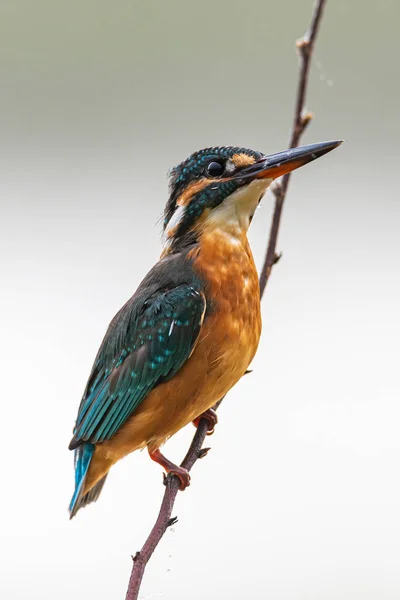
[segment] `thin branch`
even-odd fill
[[[315,42],[319,27],[327,0],[316,0],[310,26],[304,37],[296,42],[297,47],[300,59],[299,76],[296,98],[294,121],[289,144],[290,149],[298,146],[301,137],[313,117],[311,113],[305,110],[305,105],[310,66]],[[275,184],[273,191],[275,198],[274,210],[271,224],[268,245],[263,265],[260,276],[260,292],[262,297],[273,267],[279,259],[280,255],[276,253],[277,240],[280,224],[283,206],[291,176],[291,173],[287,173],[280,181]]]
[[[177,477],[168,475],[165,479],[165,484],[166,488],[157,519],[145,543],[140,551],[133,558],[133,565],[126,596],[126,600],[136,600],[138,595],[146,565],[164,534],[167,528],[175,523],[176,519],[172,517],[172,512],[176,496],[179,490],[180,482]],[[209,425],[206,419],[201,419],[187,453],[181,465],[190,471],[197,459],[202,458],[207,452],[202,447]]]
[[[142,580],[146,566],[154,551],[168,527],[175,523],[176,519],[171,516],[180,483],[177,477],[168,475],[165,479],[166,488],[157,519],[142,549],[132,558],[133,565],[126,596],[126,600],[137,600]],[[301,136],[312,118],[311,114],[304,111],[310,64],[314,45],[326,0],[317,0],[315,4],[310,27],[306,34],[296,43],[300,56],[300,63],[294,122],[290,140],[290,147],[292,148],[298,145]],[[281,257],[276,252],[277,239],[283,206],[291,174],[286,174],[274,189],[275,201],[274,212],[271,225],[267,250],[262,271],[260,277],[260,292],[262,297],[273,266]],[[202,418],[194,436],[188,451],[181,465],[190,471],[197,460],[207,454],[208,449],[202,447],[207,433],[208,425],[206,420]],[[215,408],[219,406],[221,399]]]

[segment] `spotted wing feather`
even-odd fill
[[[155,293],[151,298],[141,302],[141,306],[127,304],[114,319],[110,326],[98,354],[81,403],[70,448],[75,448],[83,442],[97,443],[110,439],[134,412],[146,396],[156,385],[173,377],[190,356],[199,334],[204,316],[206,305],[204,294],[189,285],[180,285],[172,289]]]

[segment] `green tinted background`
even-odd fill
[[[165,172],[193,151],[208,145],[237,144],[272,153],[287,147],[298,71],[294,43],[308,26],[312,8],[311,0],[255,1],[6,1],[0,4],[0,151],[1,255],[3,259],[1,305],[2,429],[1,596],[8,599],[123,598],[134,554],[153,523],[163,490],[160,470],[143,452],[115,466],[100,501],[68,522],[67,507],[73,488],[72,455],[67,448],[80,397],[107,323],[159,257],[160,216],[167,197]],[[287,200],[279,242],[284,257],[273,273],[263,305],[264,334],[251,374],[238,384],[220,410],[220,420],[209,457],[195,466],[191,488],[177,500],[178,524],[166,536],[147,569],[142,598],[184,599],[271,598],[275,600],[398,599],[400,591],[399,383],[399,206],[398,189],[399,133],[399,2],[395,0],[329,0],[313,60],[307,106],[316,116],[303,139],[304,143],[344,138],[344,146],[294,175]],[[252,224],[250,236],[258,266],[262,262],[272,203],[272,196],[266,196]],[[179,462],[194,431],[188,427],[167,444],[166,454]]]

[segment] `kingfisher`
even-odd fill
[[[261,333],[260,291],[257,271],[247,237],[247,231],[261,199],[274,179],[302,166],[336,148],[342,142],[330,141],[300,147],[269,155],[241,147],[224,146],[201,149],[170,171],[169,196],[164,212],[163,247],[160,259],[145,277],[134,294],[112,319],[96,357],[81,401],[69,449],[75,452],[75,489],[69,508],[71,518],[84,506],[97,500],[112,465],[135,450],[147,448],[150,458],[179,478],[181,490],[191,483],[188,471],[172,462],[161,453],[160,447],[174,434],[192,421],[196,426],[205,417],[211,434],[217,421],[213,407],[243,376],[256,353]]]

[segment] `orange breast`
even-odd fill
[[[151,391],[128,421],[112,439],[97,446],[91,472],[91,485],[99,478],[104,466],[115,462],[123,456],[146,445],[152,450],[163,444],[165,440],[217,402],[241,378],[255,354],[261,333],[260,296],[257,273],[246,235],[239,235],[215,229],[202,235],[200,246],[193,252],[194,268],[206,283],[207,311],[197,343],[191,356],[175,376],[170,380],[157,386]]]
[[[211,305],[200,336],[199,345],[203,340],[212,348],[215,359],[232,377],[231,387],[241,377],[251,361],[257,349],[261,332],[260,293],[257,273],[250,247],[245,233],[239,234],[217,229],[202,235],[200,247],[194,257],[194,268],[206,282],[206,295]]]

